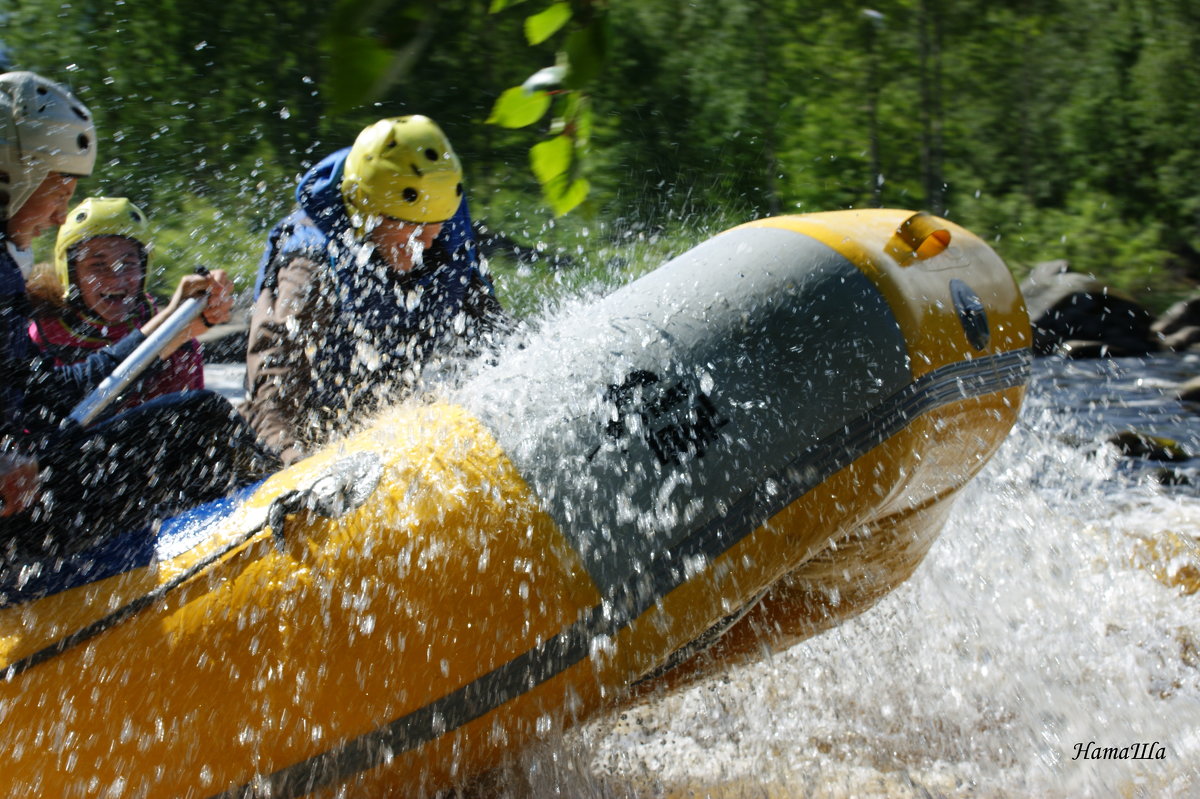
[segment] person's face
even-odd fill
[[[50,173],[20,209],[8,221],[7,229],[9,236],[18,247],[27,248],[32,244],[33,239],[48,229],[62,225],[65,221],[71,198],[75,190],[77,178],[57,173]]]
[[[136,242],[123,236],[101,236],[85,240],[73,249],[72,267],[81,300],[89,309],[106,322],[115,324],[126,320],[137,308],[145,277],[140,249]]]
[[[406,272],[412,269],[418,255],[430,246],[441,230],[443,223],[413,223],[386,217],[371,231],[368,237],[385,261],[400,272]]]

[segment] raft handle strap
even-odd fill
[[[335,462],[323,476],[307,488],[288,492],[277,498],[269,508],[267,521],[278,549],[284,551],[287,541],[285,530],[287,516],[306,511],[325,519],[336,519],[361,506],[374,491],[382,476],[382,465],[377,454],[370,452],[359,452]]]
[[[937,217],[923,211],[911,215],[901,223],[885,246],[885,251],[902,266],[906,266],[915,261],[927,259],[940,254],[948,248],[951,240],[951,233]]]

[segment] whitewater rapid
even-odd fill
[[[507,790],[509,796],[920,797],[1186,797],[1200,795],[1200,592],[1188,593],[1187,577],[1200,566],[1195,543],[1200,536],[1200,499],[1195,488],[1163,489],[1144,473],[1133,472],[1099,434],[1137,403],[1134,389],[1144,388],[1168,405],[1169,380],[1131,376],[1133,366],[1042,364],[1018,425],[990,465],[963,490],[942,536],[913,578],[865,614],[784,653],[669,696],[654,699],[596,720],[551,745],[523,754]],[[1068,409],[1085,392],[1100,390],[1117,413],[1084,420]],[[1050,379],[1069,369],[1083,370],[1080,386],[1063,386]],[[1144,411],[1139,414],[1151,426],[1163,424]],[[1186,415],[1169,415],[1187,429]],[[1096,759],[1105,752],[1125,759]]]

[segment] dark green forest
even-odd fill
[[[577,271],[591,273],[678,250],[731,225],[762,215],[879,206],[932,210],[963,224],[991,242],[1019,276],[1035,262],[1060,257],[1159,308],[1200,283],[1200,4],[1192,0],[885,0],[868,5],[834,0],[347,0],[322,5],[304,0],[2,0],[0,23],[10,68],[35,70],[71,86],[95,113],[102,146],[97,168],[76,194],[126,195],[149,211],[161,229],[157,263],[168,274],[200,260],[252,272],[267,228],[289,207],[298,174],[379,117],[422,112],[441,122],[464,161],[474,216],[489,229],[548,256],[509,274],[500,256],[501,294]],[[518,95],[539,106],[507,126],[496,100],[538,71],[556,64],[568,68],[563,84]],[[614,256],[632,241],[659,248]]]

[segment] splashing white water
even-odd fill
[[[603,796],[1020,797],[1195,796],[1200,788],[1200,595],[1163,582],[1138,564],[1139,544],[1171,534],[1195,537],[1200,531],[1200,499],[1121,479],[1108,449],[1085,450],[1064,441],[1063,420],[1046,398],[1033,397],[1013,434],[982,474],[963,491],[939,541],[913,578],[867,613],[774,658],[592,722],[555,745],[523,754],[510,796]],[[1195,549],[1175,556],[1175,568],[1196,567]],[[1127,759],[1095,759],[1109,748]]]

